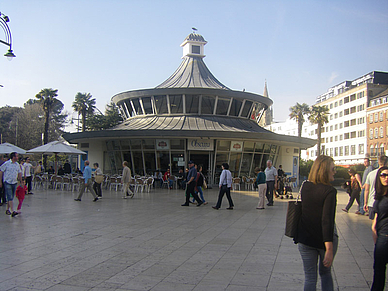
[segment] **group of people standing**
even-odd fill
[[[302,213],[299,222],[297,235],[293,238],[297,244],[302,259],[305,276],[304,290],[316,290],[318,272],[321,278],[321,287],[322,291],[334,290],[331,268],[338,246],[338,236],[335,223],[335,218],[337,199],[337,190],[331,185],[336,171],[333,159],[329,156],[321,155],[314,161],[307,180],[302,184],[300,192],[302,208]],[[360,209],[355,213],[362,214],[361,209],[373,220],[372,227],[372,235],[375,243],[374,256],[374,273],[371,291],[384,290],[385,285],[386,267],[388,260],[388,177],[387,156],[380,156],[378,160],[379,168],[375,170],[371,170],[369,158],[364,160],[365,170],[362,178],[353,170],[348,170],[351,177],[351,190],[349,204],[342,210],[348,212],[354,201],[359,202]]]

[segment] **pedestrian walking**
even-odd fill
[[[201,206],[203,204],[202,200],[198,197],[198,195],[195,191],[196,182],[197,174],[197,170],[195,169],[195,165],[193,161],[192,160],[188,162],[190,169],[187,176],[186,193],[186,199],[185,203],[180,206],[189,206],[190,204],[190,195],[194,197],[194,198],[197,202],[197,207]]]
[[[371,291],[383,291],[385,287],[386,275],[386,266],[388,262],[388,167],[384,166],[378,169],[375,186],[375,201],[373,206],[374,214],[374,219],[372,225],[372,233],[375,244],[374,253],[374,266],[373,264],[374,272],[373,281]]]
[[[130,168],[128,167],[128,163],[129,162],[125,161],[123,163],[123,169],[122,178],[121,182],[123,183],[123,198],[126,199],[129,197],[132,198],[134,197],[134,194],[130,188],[130,183],[132,179],[131,172]]]
[[[4,186],[3,185],[3,176],[4,178],[4,185],[7,202],[7,206],[6,213],[8,215],[15,216],[19,214],[13,210],[13,201],[15,194],[17,185],[17,181],[21,181],[22,177],[22,173],[21,168],[18,162],[18,153],[12,152],[10,155],[10,160],[4,163],[0,167],[0,187]]]
[[[28,194],[32,195],[34,193],[30,192],[32,191],[32,172],[33,166],[30,162],[30,158],[28,157],[27,156],[23,165],[23,170],[22,168],[23,174],[22,172],[23,177],[28,188]]]
[[[273,206],[274,191],[277,187],[277,181],[278,173],[275,167],[272,166],[272,162],[273,161],[269,160],[267,162],[267,168],[265,169],[266,181],[267,187],[266,192],[266,196],[268,201],[267,206]]]
[[[365,185],[368,174],[372,171],[373,171],[373,167],[370,163],[370,159],[366,157],[364,160],[364,163],[365,169],[363,173],[361,186],[360,201],[360,206],[358,211],[356,211],[356,214],[359,214],[364,215],[365,213],[364,207],[365,201],[365,189],[366,185]]]
[[[205,180],[205,178],[202,172],[203,168],[201,164],[200,166],[199,164],[198,169],[196,183],[196,192],[199,193],[199,196],[205,206],[206,205],[209,203],[205,201],[203,193],[203,188],[202,190]]]
[[[104,177],[102,170],[99,168],[99,164],[98,163],[94,163],[93,165],[95,169],[94,176],[94,181],[93,188],[98,198],[102,198],[102,193],[101,184],[103,183]]]
[[[351,192],[349,201],[345,208],[341,210],[347,213],[352,206],[354,202],[354,200],[356,200],[358,204],[358,210],[360,207],[360,201],[361,183],[362,185],[361,177],[353,168],[349,168],[348,172],[351,178],[350,185]]]
[[[266,180],[266,176],[264,172],[264,167],[260,169],[261,168],[256,167],[255,170],[257,177],[255,182],[258,187],[259,200],[256,209],[265,209],[264,207],[265,199],[265,195],[267,188]]]
[[[16,192],[16,196],[18,200],[18,202],[17,213],[19,214],[21,213],[21,209],[25,196],[28,192],[28,188],[25,184],[25,179],[22,179],[21,183],[17,187]]]
[[[321,278],[321,291],[330,291],[334,290],[331,268],[337,250],[338,242],[338,237],[335,225],[336,199],[337,191],[330,183],[334,178],[336,172],[333,159],[329,156],[321,155],[314,161],[308,177],[308,181],[304,182],[301,190],[302,212],[297,235],[294,239],[298,246],[299,251],[302,259],[305,277],[304,290],[316,290],[318,270]]]
[[[6,203],[6,198],[4,185],[4,181],[2,181],[2,184],[0,186],[0,206],[5,205]],[[7,161],[8,161],[8,157],[9,156],[5,155],[0,158],[0,166]]]
[[[92,186],[92,172],[90,167],[89,166],[89,162],[87,159],[84,163],[85,166],[83,174],[84,182],[85,183],[81,183],[78,197],[75,199],[73,200],[77,201],[81,201],[81,200],[86,188],[89,190],[94,199],[93,198],[93,202],[99,201],[98,200],[98,198]]]
[[[222,200],[225,193],[229,203],[228,211],[229,210],[233,210],[234,206],[234,204],[230,194],[230,192],[232,184],[232,176],[230,171],[229,170],[229,166],[227,163],[223,163],[222,166],[222,170],[220,178],[219,187],[219,194],[217,203],[214,207],[213,205],[212,208],[218,210],[221,206]]]

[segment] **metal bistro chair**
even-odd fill
[[[146,183],[146,187],[148,194],[150,191],[151,187],[152,187],[154,182],[154,178],[153,177],[149,177],[150,178],[147,178]]]
[[[74,177],[72,179],[72,189],[73,193],[75,189],[76,191],[78,187],[79,190],[80,186],[80,180],[78,176]]]
[[[238,178],[233,178],[232,181],[232,188],[233,190],[237,190],[237,187],[240,192],[240,188],[241,178],[237,177]]]
[[[143,179],[139,178],[136,178],[135,191],[136,192],[138,193],[139,192],[139,188],[142,193],[144,190],[145,183]]]
[[[65,188],[65,186],[67,190],[70,190],[72,188],[71,185],[72,182],[70,177],[68,176],[64,176],[62,179],[62,190],[66,189]]]
[[[38,175],[34,175],[33,182],[33,187],[34,189],[38,189],[40,187],[44,188],[43,187],[43,179]]]
[[[59,189],[62,190],[63,190],[63,178],[60,176],[55,176],[55,181],[54,179],[55,184],[54,185],[54,189],[58,189],[58,187],[59,185]]]
[[[109,180],[109,190],[112,190],[112,186],[117,192],[117,178],[115,176],[111,176]]]

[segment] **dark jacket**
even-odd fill
[[[298,234],[294,242],[299,242],[309,246],[321,249],[325,249],[324,242],[332,242],[333,240],[335,223],[336,201],[337,203],[336,197],[337,191],[333,186],[321,184],[313,184],[312,182],[306,181],[303,185],[301,193],[302,207],[302,214],[298,229]]]

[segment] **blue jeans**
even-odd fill
[[[364,196],[365,190],[366,189],[362,189],[360,195],[360,204],[359,211],[363,216],[365,213],[365,212],[363,208],[364,204],[364,200],[365,194]]]
[[[328,268],[323,265],[323,261],[325,253],[325,250],[312,247],[299,243],[298,248],[302,258],[303,262],[305,277],[304,291],[315,291],[317,282],[318,260],[319,258],[319,274],[321,278],[321,287],[322,291],[333,291],[334,289],[333,281],[331,273],[331,268],[332,267]],[[335,257],[338,245],[338,236],[334,234],[333,241],[333,253]]]
[[[198,191],[200,198],[202,201],[202,202],[206,202],[205,201],[203,194],[202,186],[197,186]]]
[[[388,234],[379,234],[375,245],[374,254],[374,273],[373,282],[372,286],[371,291],[380,291],[384,290],[385,282],[386,270],[386,266],[388,262]]]
[[[4,182],[5,192],[7,202],[8,201],[13,201],[15,195],[17,184],[10,184],[6,182]]]

